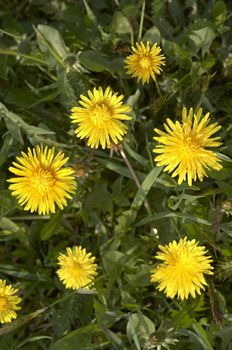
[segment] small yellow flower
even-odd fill
[[[18,163],[14,162],[12,166],[8,169],[17,176],[8,180],[6,180],[12,184],[8,187],[12,191],[12,195],[17,197],[20,205],[24,206],[24,210],[29,210],[32,212],[38,211],[38,214],[46,214],[55,212],[55,203],[62,210],[67,204],[66,198],[70,199],[71,197],[68,193],[75,193],[75,182],[73,174],[74,172],[72,168],[68,167],[63,167],[68,160],[62,152],[60,152],[55,156],[55,148],[50,149],[46,146],[45,148],[38,146],[37,147],[32,149],[28,148],[28,154],[21,152],[21,157],[16,157]]]
[[[78,102],[84,107],[76,107],[72,108],[72,113],[70,117],[72,119],[72,123],[77,123],[79,127],[75,130],[75,134],[81,139],[86,138],[88,139],[87,145],[93,148],[98,148],[100,143],[103,149],[110,148],[112,142],[116,144],[122,140],[127,131],[127,126],[120,120],[129,120],[132,118],[126,114],[131,111],[130,107],[122,102],[123,95],[119,96],[110,89],[108,86],[104,92],[101,87],[93,89],[93,92],[89,90],[88,93],[89,98],[83,95],[80,96],[81,100]]]
[[[66,248],[66,255],[61,253],[59,254],[58,259],[58,263],[61,267],[57,270],[57,274],[59,278],[64,284],[66,288],[78,289],[81,288],[88,289],[93,283],[94,278],[97,274],[96,270],[97,266],[94,262],[96,257],[93,257],[91,253],[86,253],[86,249],[85,249],[80,246],[75,246],[72,248]]]
[[[202,108],[198,109],[197,114],[194,113],[192,107],[188,112],[186,108],[183,108],[182,115],[182,124],[178,121],[174,123],[169,119],[166,120],[166,124],[164,124],[165,132],[155,129],[154,130],[159,136],[153,138],[161,144],[156,146],[152,151],[159,154],[155,159],[158,166],[167,166],[163,169],[169,173],[173,172],[172,177],[178,176],[178,184],[180,185],[187,178],[189,186],[192,186],[192,181],[197,181],[197,177],[201,182],[204,176],[208,177],[207,172],[210,168],[218,171],[222,169],[221,161],[213,151],[205,149],[208,147],[217,147],[222,144],[218,141],[221,137],[210,137],[222,127],[215,123],[210,124],[209,112],[202,118]]]
[[[162,70],[161,66],[165,66],[165,57],[162,53],[160,55],[161,49],[156,43],[151,48],[149,42],[147,42],[145,47],[144,43],[140,42],[140,44],[136,42],[136,47],[132,46],[132,49],[134,53],[128,56],[125,61],[126,64],[127,74],[132,75],[132,77],[136,77],[138,81],[142,79],[142,84],[150,82],[149,81],[151,77],[155,81],[155,75],[161,74]]]
[[[0,280],[0,321],[1,323],[5,323],[10,322],[17,317],[15,310],[18,310],[22,308],[19,306],[17,306],[22,300],[21,298],[15,295],[14,294],[19,290],[13,288],[12,285],[6,285],[6,281],[1,279]]]
[[[94,92],[88,91],[88,97],[81,94],[79,104],[84,107],[75,107],[71,109],[72,113],[70,117],[72,119],[72,123],[77,123],[78,127],[75,131],[76,136],[81,139],[86,138],[88,139],[87,145],[93,148],[98,148],[100,144],[103,149],[110,148],[112,142],[115,144],[122,140],[127,131],[127,126],[120,121],[133,119],[126,114],[131,111],[130,107],[122,102],[123,95],[118,96],[117,93],[113,93],[109,86],[104,92],[101,87],[92,89]]]
[[[213,268],[210,264],[212,261],[211,257],[205,256],[207,252],[204,246],[199,246],[195,239],[188,241],[186,237],[178,242],[174,241],[165,246],[159,245],[160,250],[155,257],[163,262],[151,271],[151,281],[159,283],[158,287],[159,291],[163,291],[168,297],[173,298],[176,296],[182,300],[187,299],[190,293],[194,299],[196,297],[196,293],[201,294],[201,289],[205,290],[206,281],[203,274],[213,275],[211,271]]]

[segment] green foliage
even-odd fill
[[[18,288],[23,299],[17,320],[0,328],[0,349],[13,350],[90,350],[94,349],[127,350],[163,349],[178,350],[230,350],[232,342],[232,301],[231,297],[232,253],[231,199],[232,195],[232,150],[231,141],[232,113],[231,90],[232,69],[231,46],[232,4],[228,1],[198,0],[146,1],[144,21],[141,29],[141,15],[143,0],[99,0],[93,1],[43,0],[7,1],[0,1],[0,128],[2,139],[0,150],[0,248],[1,252],[0,277]],[[178,187],[176,180],[155,166],[152,155],[154,127],[161,128],[166,117],[178,119],[183,106],[196,108],[200,106],[222,125],[220,133],[223,143],[219,150],[223,165],[222,172],[211,171],[202,183],[196,182],[191,188],[185,183]],[[22,151],[38,144],[45,144],[64,151],[69,157],[69,165],[75,168],[77,180],[77,193],[64,211],[45,216],[25,212],[11,195],[6,180],[10,177],[9,166]],[[78,105],[79,95],[100,84],[105,89],[108,85],[124,97],[133,109],[133,118],[123,144],[123,150],[141,185],[136,184],[118,148],[110,155],[108,150],[89,150],[85,142],[76,138],[69,117],[71,108]],[[206,246],[215,263],[215,275],[209,278],[210,287],[202,296],[183,302],[167,299],[150,281],[150,270],[155,264],[154,256],[158,246],[187,235]],[[81,245],[96,256],[99,274],[93,290],[73,292],[66,291],[56,275],[58,254],[73,245]],[[125,74],[124,63],[130,44],[138,40],[140,29],[142,40],[161,45],[167,61],[162,75],[157,78],[162,96],[157,92],[154,82],[143,86]]]

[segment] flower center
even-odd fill
[[[140,59],[139,64],[141,67],[141,68],[146,69],[150,68],[151,64],[151,62],[150,58],[146,56],[142,56]]]
[[[110,109],[106,104],[102,103],[100,104],[96,104],[92,110],[90,114],[90,118],[93,123],[97,126],[100,127],[104,126],[105,122],[106,122],[110,119],[112,115],[112,111]]]
[[[176,267],[181,269],[184,268],[186,269],[191,266],[191,257],[192,259],[191,251],[187,249],[185,248],[187,247],[183,247],[181,252],[177,252],[170,254],[169,260],[169,264],[176,266]]]
[[[4,296],[0,296],[0,312],[6,311],[5,310],[7,302],[7,298]]]
[[[54,176],[51,171],[42,169],[40,169],[34,173],[32,179],[31,178],[31,183],[32,187],[36,189],[40,194],[44,194],[50,191],[54,184],[55,180]]]
[[[180,151],[186,156],[186,155],[190,155],[199,148],[199,146],[197,142],[191,137],[186,137],[181,143],[181,147]]]
[[[83,274],[83,267],[81,263],[77,261],[78,260],[74,258],[73,261],[73,263],[70,269],[71,270],[70,272],[73,276],[78,277]]]

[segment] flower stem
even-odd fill
[[[156,77],[154,77],[154,79],[157,91],[160,98],[162,98],[162,94],[156,79]]]
[[[141,15],[139,28],[138,41],[141,40],[143,28],[144,17],[145,13],[146,0],[143,0],[142,4]]]
[[[120,153],[124,161],[128,168],[129,172],[130,172],[135,183],[138,189],[142,188],[139,180],[126,154],[123,149],[120,149]],[[144,200],[144,206],[148,214],[151,215],[152,213],[150,206],[146,198]]]

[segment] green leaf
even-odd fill
[[[218,157],[222,160],[227,162],[232,163],[232,159],[229,157],[221,153],[219,153],[217,152]]]
[[[220,350],[226,350],[230,349],[232,341],[232,326],[230,325],[228,325],[218,331],[217,334],[218,337],[221,338],[221,345]]]
[[[27,271],[25,269],[15,266],[7,264],[0,264],[0,271],[6,275],[17,277],[15,278],[31,281],[47,281],[47,280],[46,276],[38,272],[35,273]]]
[[[145,167],[148,165],[148,161],[147,159],[143,157],[132,149],[125,141],[123,145],[126,151],[127,151],[129,155],[139,163]]]
[[[59,209],[51,218],[48,223],[44,226],[40,233],[40,236],[41,240],[47,240],[53,236],[57,231],[61,224],[62,214],[62,213]]]
[[[9,134],[4,137],[6,138],[3,138],[3,144],[0,151],[0,166],[3,165],[3,164],[8,157],[10,148],[11,148],[13,141],[13,139],[11,135]]]
[[[12,234],[17,233],[20,229],[17,224],[16,224],[10,219],[6,217],[1,217],[0,220],[0,227],[4,232],[4,234]]]
[[[47,310],[47,307],[36,310],[35,312],[28,314],[13,321],[10,324],[4,325],[0,328],[0,335],[3,335],[14,331],[18,328],[21,327],[34,318],[38,317],[39,316]]]
[[[212,14],[214,19],[215,24],[218,26],[224,23],[226,19],[227,9],[227,7],[224,1],[216,1],[213,6]]]
[[[80,63],[89,70],[95,72],[101,72],[108,69],[108,60],[107,60],[105,55],[97,51],[91,50],[85,50],[87,51],[83,51],[79,56]]]
[[[140,189],[138,190],[132,203],[131,210],[135,210],[136,212],[139,210],[143,203],[149,191],[158,177],[162,170],[162,167],[157,167],[153,169],[152,169],[143,182]]]
[[[185,219],[188,221],[196,222],[204,225],[211,226],[212,224],[212,223],[204,219],[188,215],[183,214],[185,213],[177,212],[163,212],[155,215],[149,216],[148,216],[137,223],[135,226],[138,227],[148,224],[149,224],[157,220],[174,217]]]
[[[18,115],[8,110],[5,105],[0,102],[0,116],[1,116],[5,119],[6,125],[10,128],[10,132],[14,138],[15,138],[22,144],[24,143],[21,134],[21,128],[28,136],[33,137],[39,135],[45,135],[54,134],[54,132],[47,129],[43,129],[39,127],[34,126],[27,123]]]
[[[71,332],[67,335],[59,340],[53,345],[51,346],[51,350],[90,350],[99,349],[103,346],[107,345],[109,342],[106,337],[103,331],[96,325],[92,324],[79,328]]]
[[[204,350],[214,350],[210,343],[210,342],[208,338],[207,334],[201,325],[196,321],[195,321],[192,326],[198,337],[198,340],[199,342],[202,346]]]
[[[138,269],[132,274],[133,273],[128,273],[127,272],[126,277],[129,283],[138,288],[150,285],[151,284],[150,279],[150,267],[149,267],[146,265],[140,265],[136,268]]]
[[[133,340],[136,346],[136,349],[141,350],[141,346],[144,341],[144,339],[148,339],[151,334],[155,332],[155,326],[153,322],[146,316],[144,315],[140,312],[129,315],[129,320],[127,324],[127,335],[130,341],[132,341]]]
[[[132,224],[133,226],[136,218],[136,214],[135,210],[125,210],[117,219],[118,224],[115,227],[115,232],[116,234],[120,234],[125,233],[131,230]]]
[[[16,346],[14,350],[21,349],[22,349],[22,346],[26,345],[24,344],[32,343],[42,340],[52,340],[52,337],[50,336],[43,335],[41,336],[35,336],[29,337],[25,339]]]
[[[142,40],[145,44],[148,40],[149,41],[151,45],[157,43],[159,46],[161,39],[161,34],[158,28],[159,27],[153,26],[147,31],[145,33],[142,39]]]
[[[126,258],[125,254],[115,250],[109,250],[111,251],[104,252],[103,256],[102,254],[103,264],[105,269],[109,274],[114,275],[115,275],[116,272],[120,272],[121,269],[126,259]]]
[[[91,9],[86,0],[83,0],[84,5],[88,16],[91,21],[94,25],[97,25],[97,20],[96,16],[95,16],[93,11]]]
[[[207,26],[198,30],[194,30],[190,33],[189,37],[193,42],[197,49],[202,49],[203,56],[206,52],[207,52],[212,44],[213,41],[216,37],[216,35],[213,29],[212,28]]]
[[[37,35],[38,44],[39,44],[41,51],[45,52],[50,52],[55,59],[63,66],[64,66],[64,62],[65,58],[69,55],[69,50],[66,46],[63,39],[58,30],[50,26],[40,24],[37,28],[34,28]]]
[[[14,122],[10,119],[6,119],[5,122],[6,122],[6,126],[13,138],[19,142],[19,143],[23,145],[24,143],[23,137],[22,136],[20,127]]]
[[[123,317],[125,317],[125,316],[122,312],[118,310],[110,311],[107,306],[107,305],[101,303],[97,300],[95,298],[94,302],[95,316],[96,314],[97,324],[98,324],[102,327],[104,327],[104,331],[108,328],[112,327],[113,324],[117,322]]]
[[[123,12],[119,11],[115,11],[113,17],[111,29],[113,33],[114,32],[118,34],[126,34],[131,32],[131,28],[130,24],[129,19]]]

